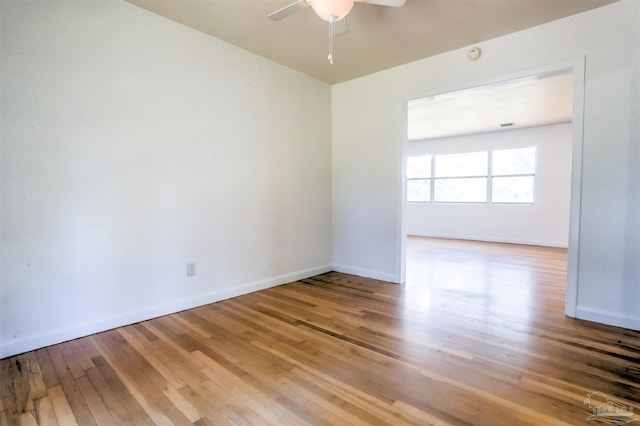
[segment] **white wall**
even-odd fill
[[[407,156],[468,152],[485,150],[536,147],[537,157],[534,204],[517,205],[507,204],[406,203],[406,231],[410,235],[452,238],[563,247],[568,247],[572,127],[571,123],[548,126],[408,142]]]
[[[8,1],[2,2],[2,211],[2,274],[0,298],[0,357],[330,270],[331,256],[330,86],[120,1],[61,2]],[[186,277],[186,262],[197,262],[197,276]]]
[[[332,110],[333,122],[332,154],[333,162],[333,250],[334,268],[384,279],[399,279],[400,265],[397,246],[400,234],[402,189],[401,153],[403,120],[401,110],[402,101],[433,93],[474,86],[491,78],[561,62],[584,55],[586,60],[584,128],[578,269],[577,316],[640,330],[640,178],[639,127],[640,119],[639,54],[640,1],[624,0],[588,12],[481,43],[483,54],[480,60],[471,63],[466,56],[467,48],[453,51],[333,86]]]

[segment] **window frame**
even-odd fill
[[[406,201],[413,203],[429,203],[433,202],[433,179],[434,169],[433,171],[434,163],[434,154],[425,154],[418,156],[414,157],[423,157],[430,156],[430,177],[406,177],[407,187],[408,190],[408,184],[411,181],[425,181],[429,182],[429,200],[416,200],[408,201],[408,191],[407,192]],[[408,157],[407,158],[407,167],[408,165]]]
[[[430,177],[406,177],[407,187],[409,181],[429,181],[429,200],[409,201],[407,196],[405,200],[407,203],[418,204],[454,204],[489,205],[493,204],[500,205],[507,205],[530,206],[536,204],[536,181],[538,162],[538,145],[533,145],[529,146],[504,148],[496,148],[478,151],[468,151],[444,153],[437,154],[433,153],[428,153],[420,155],[414,157],[427,156],[431,156]],[[436,165],[437,157],[444,155],[467,154],[476,153],[478,152],[487,153],[487,175],[459,176],[452,176],[436,177]],[[486,192],[485,201],[436,201],[435,196],[435,188],[437,180],[447,180],[450,179],[486,179]],[[512,178],[514,177],[533,177],[533,200],[529,202],[497,201],[493,201],[493,178]],[[533,148],[534,152],[534,159],[535,163],[533,172],[527,173],[501,174],[499,175],[494,174],[493,167],[494,152],[523,149]]]

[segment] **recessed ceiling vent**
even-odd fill
[[[514,122],[507,122],[505,123],[500,123],[500,127],[503,128],[510,127],[514,126]]]

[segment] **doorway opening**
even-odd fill
[[[500,77],[458,88],[429,93],[405,101],[403,106],[407,125],[403,139],[402,159],[403,163],[402,196],[400,211],[398,282],[418,279],[422,271],[410,271],[417,252],[407,253],[407,235],[517,244],[521,247],[551,247],[552,258],[563,261],[566,268],[566,286],[564,290],[564,310],[566,315],[574,317],[577,294],[577,272],[582,141],[582,119],[584,88],[584,58],[570,62]],[[414,240],[408,247],[414,251],[420,244]]]

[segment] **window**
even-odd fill
[[[488,152],[483,152],[440,155],[435,155],[434,201],[438,202],[486,202],[487,198],[487,186]]]
[[[407,158],[407,201],[416,202],[454,203],[458,202],[473,203],[510,203],[529,204],[534,202],[534,187],[536,163],[536,147],[462,153],[418,156]]]
[[[498,150],[492,152],[492,187],[491,200],[495,203],[533,203],[534,199],[534,182],[536,163],[536,147],[518,149]]]
[[[419,157],[409,157],[407,160],[407,200],[414,202],[427,202],[431,200],[431,171],[432,155],[426,155]]]

